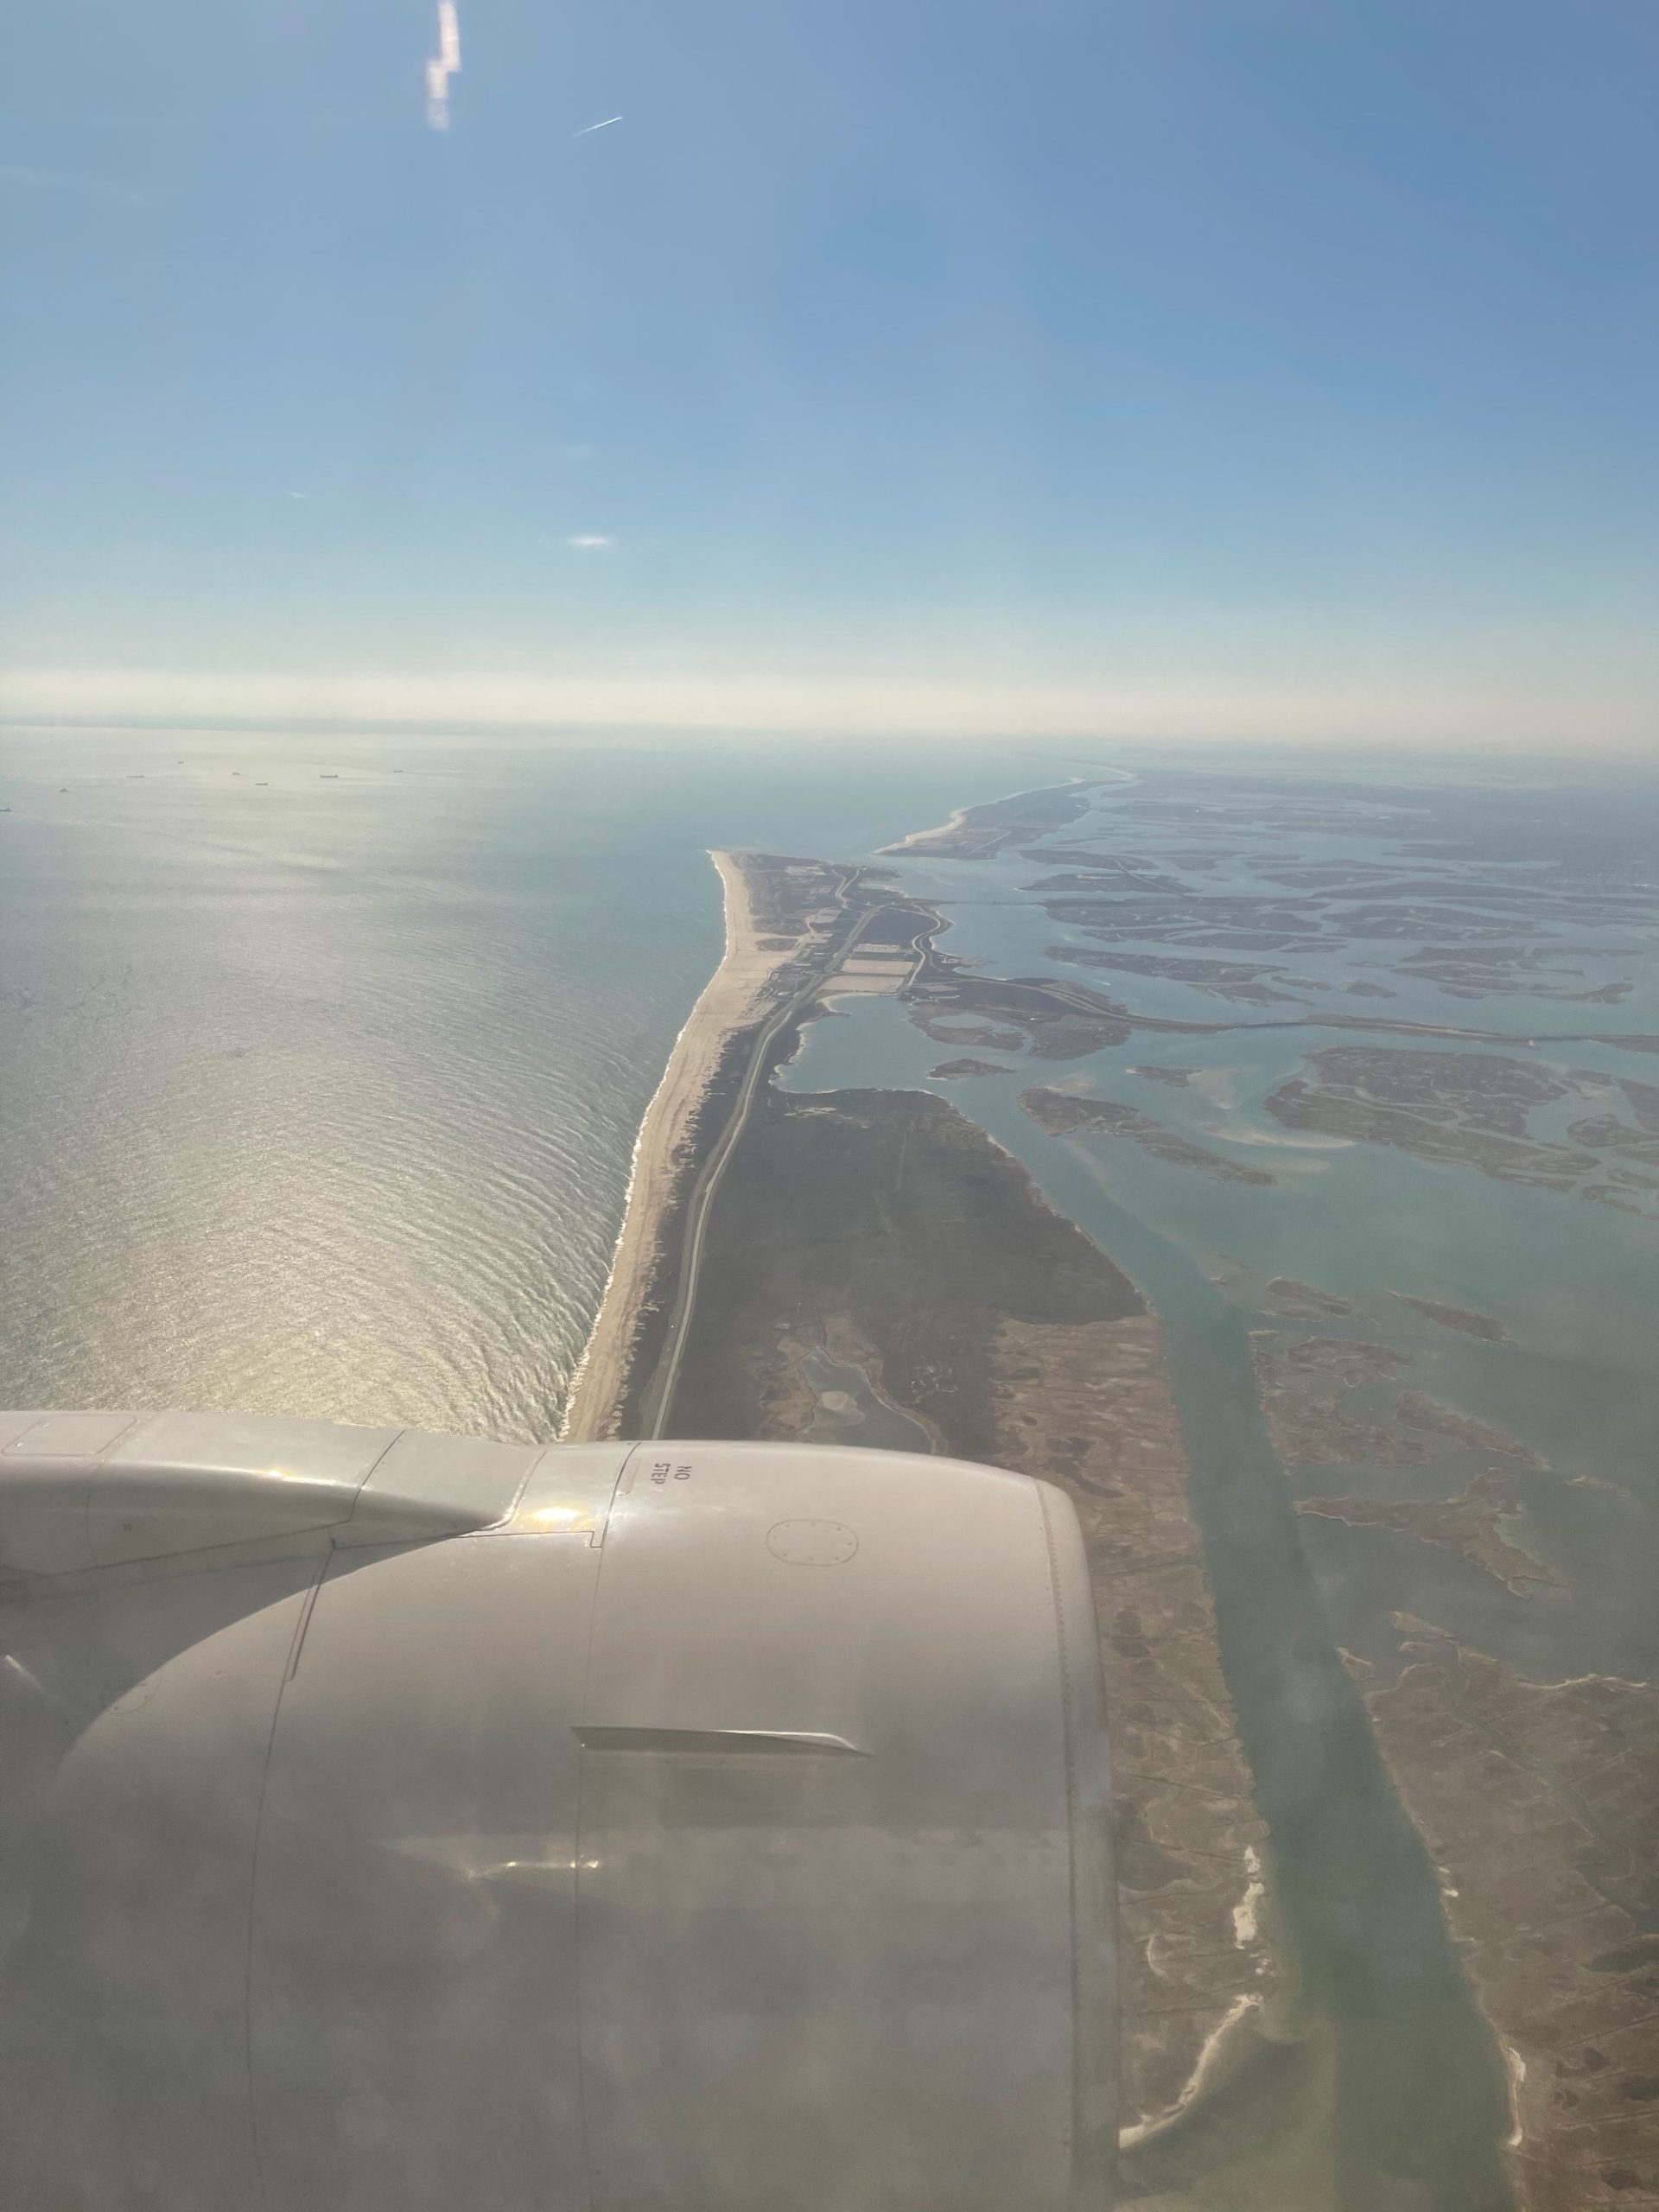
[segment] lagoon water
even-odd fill
[[[1466,847],[1471,825],[1427,810],[1369,839],[1351,822],[1327,834],[1295,778],[1269,793],[1147,778],[1147,794],[1115,791],[1045,845],[1128,855],[1144,874],[1199,876],[1198,902],[1177,901],[1170,928],[1207,926],[1202,899],[1285,895],[1286,872],[1333,869],[1357,917],[1263,958],[1281,997],[1237,1004],[1144,969],[1084,968],[1056,955],[1098,947],[1082,916],[1058,921],[1031,894],[1052,864],[1030,847],[982,861],[906,861],[903,883],[947,914],[941,947],[985,974],[1080,980],[1143,1014],[1206,1027],[1211,1034],[1149,1033],[1058,1065],[968,1039],[974,1058],[1004,1072],[939,1078],[930,1071],[959,1049],[922,1033],[897,1001],[846,997],[810,1030],[781,1080],[799,1094],[859,1086],[928,1088],[976,1119],[1135,1279],[1162,1319],[1228,1682],[1271,1845],[1270,1881],[1279,1938],[1296,1975],[1304,2054],[1333,2050],[1329,2133],[1343,2212],[1495,2212],[1511,2200],[1497,2146],[1510,2124],[1497,2052],[1449,1939],[1434,1867],[1382,1763],[1351,1667],[1377,1688],[1398,1678],[1409,1620],[1424,1620],[1536,1682],[1599,1674],[1649,1681],[1659,1669],[1653,1434],[1659,1432],[1659,1223],[1376,1144],[1283,1127],[1262,1102],[1321,1047],[1368,1041],[1457,1052],[1458,1039],[1378,1036],[1329,1023],[1331,1012],[1442,1028],[1477,1027],[1552,1065],[1651,1084],[1659,1012],[1653,904],[1659,815],[1649,785],[1627,795],[1628,848],[1593,798],[1606,849],[1587,870],[1569,832],[1540,853],[1524,791],[1472,810],[1474,835],[1526,856],[1511,880],[1538,890],[1535,913],[1503,916],[1504,861]],[[1452,1548],[1294,1510],[1299,1495],[1454,1496],[1484,1462],[1464,1446],[1418,1469],[1285,1465],[1263,1419],[1252,1338],[1285,1336],[1267,1286],[1277,1275],[1313,1287],[1348,1309],[1300,1330],[1379,1345],[1405,1384],[1525,1444],[1536,1457],[1511,1474],[1505,1536],[1546,1567],[1549,1580],[1522,1595]],[[1364,888],[1392,876],[1427,882],[1424,941],[1498,936],[1572,945],[1520,977],[1554,989],[1623,988],[1610,1002],[1506,991],[1471,1000],[1405,972],[1418,931],[1392,937],[1398,909],[1363,922]],[[1154,1154],[1123,1135],[1049,1135],[1020,1102],[1039,1083],[1111,1098],[1235,1164],[1271,1173],[1271,1185],[1232,1184]],[[1211,2202],[1213,2146],[1178,2129],[1132,2154],[1124,2176],[1130,2195],[1193,2206]],[[1254,2094],[1247,2132],[1260,2143],[1291,2124],[1300,2077],[1290,2066]],[[1501,1343],[1449,1329],[1404,1302],[1411,1296],[1475,1312],[1502,1329]],[[1111,957],[1204,957],[1192,938],[1130,939],[1105,929]],[[1559,1141],[1568,1117],[1558,1109],[1534,1131]],[[1109,901],[1134,887],[1102,879],[1092,895]],[[1350,994],[1386,974],[1388,997]]]
[[[1532,978],[1576,991],[1619,981],[1628,993],[1612,1004],[1535,995],[1453,995],[1404,969],[1420,938],[1338,937],[1333,929],[1272,954],[1211,949],[1205,957],[1292,972],[1282,1000],[1236,1005],[1169,976],[1078,967],[1054,954],[1093,947],[1087,927],[1057,921],[1029,893],[1047,871],[1029,842],[990,861],[906,861],[904,887],[939,901],[950,924],[938,944],[984,973],[1080,982],[1143,1014],[1211,1027],[1205,1035],[1141,1034],[1091,1056],[1053,1064],[973,1045],[975,1057],[1007,1072],[957,1080],[930,1074],[952,1051],[919,1032],[896,1001],[845,999],[810,1030],[782,1081],[799,1091],[865,1084],[927,1088],[970,1116],[1026,1165],[1046,1195],[1128,1268],[1167,1323],[1220,1300],[1247,1329],[1279,1327],[1262,1294],[1272,1277],[1290,1277],[1349,1301],[1354,1313],[1329,1332],[1382,1343],[1409,1363],[1412,1384],[1531,1446],[1549,1472],[1516,1477],[1512,1541],[1549,1559],[1555,1583],[1522,1598],[1448,1550],[1378,1544],[1374,1532],[1319,1518],[1302,1523],[1347,1647],[1390,1679],[1398,1669],[1398,1637],[1375,1632],[1391,1610],[1425,1611],[1451,1632],[1542,1679],[1600,1672],[1645,1679],[1659,1669],[1659,1625],[1651,1599],[1659,1491],[1651,1440],[1659,1431],[1659,1222],[1376,1144],[1283,1127],[1262,1101],[1321,1047],[1371,1043],[1441,1051],[1517,1049],[1560,1070],[1659,1082],[1659,789],[1639,775],[1613,800],[1592,789],[1557,803],[1569,821],[1541,826],[1526,787],[1433,807],[1370,834],[1332,833],[1320,817],[1396,797],[1385,784],[1338,796],[1294,776],[1265,785],[1146,772],[1139,787],[1108,787],[1091,815],[1046,838],[1047,846],[1134,852],[1138,868],[1197,875],[1205,898],[1285,896],[1284,868],[1351,871],[1387,869],[1463,899],[1462,923],[1481,918],[1471,881],[1482,868],[1541,887],[1537,917],[1503,919],[1511,939],[1560,942],[1560,969]],[[1027,1086],[1058,1084],[1123,1103],[1224,1160],[1271,1173],[1269,1187],[1230,1184],[1160,1158],[1122,1135],[1048,1136],[1018,1103]],[[1442,1327],[1404,1303],[1411,1296],[1472,1310],[1498,1325],[1507,1341],[1492,1344]],[[1487,1033],[1487,1045],[1323,1026],[1330,1014]],[[1533,1116],[1534,1134],[1558,1139],[1580,1103]],[[1421,938],[1457,938],[1458,911],[1443,902]],[[1152,937],[1110,948],[1136,957],[1173,950]],[[1382,976],[1390,997],[1353,997],[1346,986]],[[1600,837],[1605,865],[1585,865],[1586,844]]]

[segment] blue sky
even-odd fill
[[[5,264],[0,377],[0,647],[13,711],[756,722],[1655,747],[1659,385],[1659,22],[1648,0],[458,0],[463,60],[442,132],[428,120],[423,72],[439,35],[430,0],[57,0],[13,19],[0,120]]]

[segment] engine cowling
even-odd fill
[[[1035,2212],[1105,2202],[1114,2139],[1111,1913],[1103,1735],[1093,1603],[1074,1514],[1061,1493],[1023,1476],[919,1455],[714,1442],[527,1447],[219,1416],[0,1415],[0,2168],[19,2212],[92,2206],[637,2212]]]

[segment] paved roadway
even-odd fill
[[[757,1034],[745,1076],[728,1122],[699,1170],[690,1193],[676,1293],[662,1357],[641,1398],[639,1434],[645,1439],[661,1436],[671,1405],[694,1300],[710,1205],[766,1071],[771,1047],[785,1027],[819,994],[885,907],[876,906],[858,916],[825,967],[779,1007]]]

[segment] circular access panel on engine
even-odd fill
[[[837,1522],[798,1518],[778,1522],[767,1532],[766,1545],[775,1557],[789,1564],[829,1565],[843,1563],[853,1557],[859,1546],[855,1530]]]

